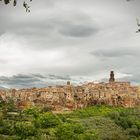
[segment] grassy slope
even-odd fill
[[[60,114],[55,114],[51,112],[42,112],[36,108],[31,108],[26,110],[19,116],[14,118],[12,115],[12,117],[1,115],[0,128],[0,140],[22,139],[41,140],[50,140],[48,139],[57,140],[140,140],[140,111],[139,107],[131,108],[114,107],[106,106],[93,106],[85,109],[82,109],[71,112],[64,112]]]

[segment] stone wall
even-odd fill
[[[105,104],[115,106],[117,106],[132,107],[137,105],[140,104],[140,87],[138,86],[131,86],[129,82],[116,82],[102,83],[98,83],[98,84],[93,82],[81,85],[82,86],[72,86],[68,81],[67,85],[61,86],[42,88],[22,89],[17,90],[13,89],[7,90],[0,90],[0,99],[6,101],[6,102],[10,99],[14,100],[17,106],[22,108],[35,105],[38,106],[47,106],[53,110],[61,111],[62,110],[73,110],[78,108],[82,108],[88,106],[99,104]]]

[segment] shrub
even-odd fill
[[[59,126],[58,127],[56,130],[56,136],[58,140],[77,140],[78,139],[78,135],[83,134],[84,130],[82,126],[78,124],[72,124],[66,123],[64,124],[63,124]]]
[[[44,106],[41,111],[43,114],[43,112],[47,112],[51,111],[51,108],[47,106]]]
[[[57,116],[50,112],[46,113],[45,113],[39,116],[40,117],[36,120],[39,125],[40,123],[41,128],[49,128],[54,127],[61,123],[61,121],[58,116]]]
[[[35,128],[33,124],[26,122],[27,123],[23,122],[17,122],[15,125],[14,130],[15,128],[16,135],[20,136],[22,138],[26,138],[30,136],[34,136],[38,134],[38,132],[36,128]]]
[[[9,135],[14,135],[15,134],[14,123],[13,121],[3,120],[1,123],[0,130],[0,134]]]
[[[31,107],[33,108],[28,108],[24,110],[24,113],[27,115],[31,115],[36,118],[38,117],[39,113],[39,109],[35,107]]]
[[[140,136],[140,130],[136,128],[129,128],[126,130],[129,135],[132,135],[137,137]]]

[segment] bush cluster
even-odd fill
[[[0,108],[0,139],[3,140],[140,140],[140,111],[139,107],[131,108],[114,107],[106,106],[94,106],[83,109],[78,110],[71,112],[56,114],[46,107],[45,109],[36,107],[28,108],[22,111],[17,109],[14,104],[11,100],[9,103],[1,103]]]

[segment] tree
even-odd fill
[[[139,28],[137,28],[139,29],[135,32],[138,33],[140,32],[140,24],[139,19],[135,19],[137,20],[137,24]]]
[[[30,12],[30,7],[28,3],[28,2],[23,1],[23,6],[26,10],[26,12]],[[17,4],[17,0],[8,0],[4,0],[4,3],[7,4],[11,3],[11,1],[13,2],[13,6],[16,6]],[[33,0],[28,0],[31,2]],[[0,0],[1,1],[3,0]]]
[[[61,124],[61,122],[60,118],[53,114],[54,113],[48,112],[46,113],[45,113],[39,116],[36,123],[39,124],[40,124],[41,128],[51,128],[55,127],[60,124]]]

